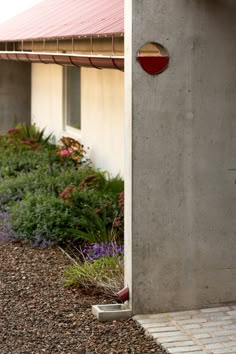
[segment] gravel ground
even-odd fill
[[[26,245],[18,243],[0,243],[0,354],[27,354],[32,353],[36,354],[49,353],[53,354],[102,353],[164,353],[153,340],[145,336],[143,332],[133,320],[108,322],[104,323],[99,322],[91,315],[91,305],[104,302],[103,298],[91,295],[84,295],[77,289],[64,289],[63,284],[63,271],[69,260],[57,249],[35,250]]]

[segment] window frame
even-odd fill
[[[77,133],[81,131],[81,68],[79,67],[75,67],[71,65],[64,65],[63,68],[63,129],[66,131],[70,131],[73,133]],[[68,72],[69,68],[75,68],[80,71],[79,78],[79,93],[78,93],[80,98],[79,103],[79,128],[74,127],[73,125],[68,124],[69,119],[68,118],[68,106],[69,102],[68,97]]]

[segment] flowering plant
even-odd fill
[[[58,154],[62,159],[63,161],[68,158],[74,161],[75,163],[80,164],[87,162],[88,162],[88,159],[85,159],[85,150],[83,145],[78,141],[70,137],[62,137],[59,142],[58,149]]]
[[[108,257],[122,255],[124,254],[124,246],[112,241],[112,242],[95,243],[95,244],[90,245],[86,245],[82,250],[83,256],[84,254],[85,261],[90,262],[102,257]]]
[[[16,128],[11,128],[13,129],[8,130],[8,132],[0,137],[1,143],[2,146],[8,147],[10,146],[14,148],[21,146],[23,146],[33,150],[35,150],[44,145],[48,145],[49,141],[52,137],[52,134],[50,134],[46,137],[44,136],[45,134],[45,127],[44,129],[40,129],[35,126],[35,124],[31,125],[23,124],[18,124]]]

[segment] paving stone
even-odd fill
[[[165,346],[167,349],[172,348],[179,347],[194,346],[195,344],[194,342],[190,340],[191,341],[186,341],[176,342],[166,343]]]
[[[228,335],[232,334],[236,335],[236,329],[231,330],[229,329],[227,330],[223,330],[215,331],[215,335],[218,336],[218,335],[220,336],[224,336],[224,335],[228,336]]]
[[[163,327],[159,324],[161,323],[152,322],[154,323],[143,323],[139,322],[141,326],[145,329],[151,328],[153,327],[157,327],[158,325],[158,328],[164,328],[164,325]],[[169,324],[165,324],[165,328],[170,328],[170,327],[174,325],[171,323],[170,322],[168,327],[167,325]],[[168,331],[167,329],[165,330]]]
[[[152,333],[152,335],[155,339],[158,338],[159,340],[159,344],[160,342],[163,343],[169,343],[173,342],[177,343],[182,341],[186,341],[189,340],[189,337],[185,336],[187,335],[182,335],[170,337],[161,337],[159,334],[158,336],[154,333]]]
[[[230,348],[214,349],[213,354],[225,354],[234,353],[236,351],[236,347],[232,348],[228,349]]]
[[[227,347],[236,347],[236,341],[228,341],[223,344]]]
[[[193,335],[196,334],[207,333],[211,334],[211,333],[215,332],[221,328],[219,327],[210,327],[204,328],[206,327],[202,327],[200,328],[192,329],[191,332]]]
[[[158,333],[165,332],[165,333],[172,332],[176,332],[177,330],[176,326],[163,327],[159,327],[157,324],[156,327],[147,327],[150,328],[150,332],[160,332]]]
[[[156,318],[151,318],[147,319],[140,319],[136,321],[139,321],[137,322],[141,324],[152,323],[157,323],[161,326],[164,325],[162,326],[170,324],[170,320],[166,321],[167,320],[163,321],[165,320],[162,321]]]
[[[204,351],[192,351],[187,354],[210,354]],[[182,353],[178,353],[176,354],[180,354]]]
[[[203,328],[204,327],[211,327],[224,326],[225,329],[225,326],[230,325],[230,326],[234,324],[232,320],[219,320],[217,321],[206,321],[206,322],[201,324]]]
[[[137,315],[133,317],[133,319],[139,321],[137,320],[148,319],[154,319],[152,318],[157,319],[166,318],[167,322],[170,318],[171,317],[167,314],[147,314],[149,315],[145,314],[147,315]]]
[[[203,318],[191,318],[193,319],[183,320],[178,320],[178,323],[182,324],[180,325],[188,324],[192,324],[203,323],[207,322],[207,319]]]
[[[204,313],[220,312],[223,311],[230,311],[230,308],[228,307],[219,307],[215,308],[211,308],[201,309],[200,311]]]
[[[191,354],[210,354],[204,351],[191,351],[186,353]],[[178,353],[174,353],[177,354],[184,354],[181,352],[176,352]],[[171,353],[170,351],[169,353]]]
[[[199,351],[202,349],[198,347],[200,346],[187,346],[185,347],[172,348],[168,351],[171,353],[189,353],[195,351]]]
[[[174,330],[170,331],[166,332],[168,331],[163,332],[158,329],[160,328],[157,328],[153,327],[155,328],[150,328],[149,327],[148,332],[153,333],[159,334],[159,335],[163,337],[174,336],[183,334],[180,332],[182,331],[180,331],[175,328]]]
[[[236,325],[234,324],[230,324],[232,325],[224,325],[223,328],[226,329],[236,329]]]
[[[225,354],[236,353],[236,306],[227,306],[225,307],[212,308],[206,309],[172,313],[157,315],[144,315],[138,316],[140,325],[143,326],[147,334],[151,336],[166,349],[168,353],[172,354]]]
[[[232,315],[236,315],[236,310],[230,310],[232,311],[228,311],[227,314],[231,316]]]
[[[181,326],[185,329],[195,329],[200,328],[202,327],[198,324],[189,324],[185,325],[183,325]]]
[[[213,350],[214,349],[218,349],[225,348],[225,346],[223,342],[219,343],[217,343],[207,344],[205,345],[207,349]]]
[[[199,334],[195,334],[194,337],[198,339],[205,338],[213,338],[209,335],[211,334],[205,333],[201,333]]]
[[[225,343],[229,341],[231,344],[232,342],[232,340],[228,337],[226,336],[220,337],[216,336],[218,337],[202,338],[200,338],[199,341],[200,343],[205,344],[212,343],[223,342]]]

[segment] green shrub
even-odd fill
[[[75,140],[70,138],[63,138],[62,143],[66,153],[58,147],[49,144],[50,136],[43,138],[45,130],[40,130],[33,126],[21,125],[10,131],[0,139],[0,210],[8,211],[15,231],[19,233],[21,237],[32,240],[50,240],[54,242],[77,242],[82,243],[87,242],[94,243],[114,240],[123,235],[123,229],[117,226],[117,221],[120,214],[119,197],[124,187],[123,181],[119,176],[112,178],[106,173],[101,172],[91,167],[86,161],[83,146]],[[29,144],[25,144],[25,138],[31,139]],[[36,141],[39,145],[34,149]]]
[[[50,162],[50,159],[55,156],[54,160],[59,159],[56,155],[56,148],[52,146],[45,148],[41,148],[33,151],[24,146],[18,146],[14,148],[4,148],[2,145],[0,148],[0,178],[11,177],[15,177],[21,172],[27,173],[33,170],[39,169],[44,166],[48,166],[56,162]]]
[[[0,178],[0,209],[15,201],[22,200],[26,194],[38,192],[39,193],[48,193],[57,196],[63,191],[68,184],[79,185],[85,176],[91,173],[94,173],[94,168],[82,166],[79,169],[71,165],[63,166],[59,160],[52,161],[51,155],[52,151],[50,152],[42,150],[38,150],[31,153],[30,164],[30,170],[25,170],[17,171],[14,164],[11,164],[11,173],[5,174],[4,178]],[[7,160],[8,164],[13,158],[11,153],[11,160]],[[2,161],[2,156],[0,159],[0,166]],[[22,155],[20,157],[22,160]]]
[[[118,228],[114,223],[120,214],[119,197],[123,190],[124,186],[123,180],[119,177],[111,178],[110,176],[107,180],[105,174],[100,172],[96,172],[93,174],[87,176],[77,187],[69,185],[60,195],[61,198],[78,210],[78,215],[80,215],[79,222],[79,228],[76,230],[68,230],[76,238],[84,240],[91,243],[110,241],[116,239],[120,236],[123,236],[123,231],[120,226]]]
[[[123,286],[124,276],[124,272],[123,257],[119,256],[114,257],[104,257],[97,259],[90,263],[86,262],[74,265],[67,268],[64,274],[65,280],[65,286],[77,286],[88,291],[93,291],[104,294],[104,293],[108,296],[114,296]]]
[[[58,198],[49,194],[28,194],[21,202],[15,203],[12,205],[10,213],[10,218],[14,231],[18,233],[21,238],[33,241],[38,237],[58,243],[69,238],[65,229],[76,228],[78,223],[77,218],[74,214],[73,209]]]

